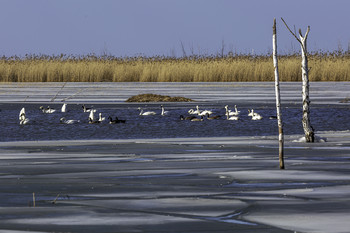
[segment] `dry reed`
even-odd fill
[[[138,57],[130,58],[102,57],[90,56],[81,57],[63,56],[58,57],[38,56],[28,56],[24,58],[13,57],[9,58],[3,57],[0,61],[0,82],[231,82],[274,81],[274,73],[272,59],[270,55],[262,56],[241,55],[220,57],[216,56],[200,57],[196,56],[179,58],[161,57]],[[350,81],[350,53],[316,53],[309,55],[310,81]],[[279,56],[279,69],[281,81],[301,81],[301,59],[298,54]]]

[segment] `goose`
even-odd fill
[[[78,120],[66,120],[65,117],[61,117],[63,118],[60,118],[60,123],[65,124],[75,124],[81,122]]]
[[[127,121],[125,120],[119,120],[117,116],[114,121],[110,115],[108,118],[110,122],[109,123],[111,124],[124,123]]]
[[[180,115],[180,120],[191,120],[197,117],[194,116],[188,116],[184,117],[183,115]]]
[[[47,108],[45,108],[42,106],[40,106],[40,108],[44,114],[45,113],[50,114],[55,112],[56,110],[52,108],[51,109],[49,105]]]
[[[97,120],[94,120],[89,117],[89,124],[97,124],[101,122]]]
[[[169,111],[165,111],[163,105],[161,105],[161,115],[163,116],[169,113]]]
[[[61,112],[66,112],[67,108],[66,110],[67,107],[67,104],[65,103],[64,103],[61,108]]]
[[[96,109],[88,108],[87,109],[83,103],[82,107],[84,112],[92,112],[90,111],[96,112]]]
[[[25,119],[25,108],[23,107],[20,111],[19,115],[19,119],[20,121],[24,119]]]
[[[208,112],[206,115],[208,120],[220,119],[222,117],[218,115],[216,116],[210,116],[210,115]]]
[[[157,114],[153,111],[151,111],[143,112],[143,109],[140,107],[137,109],[140,110],[139,116],[140,115],[145,115],[143,116],[148,115],[155,115]]]
[[[102,113],[99,113],[99,121],[101,122],[105,120],[105,117],[102,117]]]
[[[204,120],[202,115],[201,118],[194,118],[190,120],[192,121],[203,121]]]

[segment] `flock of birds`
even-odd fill
[[[187,111],[189,115],[185,117],[182,115],[180,115],[180,120],[199,121],[203,121],[205,118],[209,120],[222,119],[223,115],[214,115],[213,117],[213,112],[210,110],[200,110],[198,104],[195,109],[191,109]],[[98,113],[99,117],[95,118],[96,109],[92,108],[87,108],[83,103],[82,108],[84,113],[89,113],[88,122],[90,124],[98,124],[106,120],[102,115],[102,113]],[[225,109],[225,116],[227,120],[239,120],[239,116],[241,111],[238,111],[237,106],[234,106],[234,110],[230,110],[226,104]],[[30,121],[26,116],[25,108],[23,107],[19,114],[19,119],[20,125],[24,125],[29,123]],[[252,120],[261,120],[263,117],[252,109],[248,111],[248,116],[250,116]],[[144,111],[143,108],[139,107],[139,115],[142,116],[157,115],[156,111]],[[122,120],[117,117],[113,118],[110,115],[108,118],[110,124],[125,123],[127,120]],[[40,108],[43,113],[48,114],[56,113],[56,109],[49,107],[51,106],[45,107],[41,106]],[[68,120],[64,117],[60,118],[60,123],[65,124],[72,124],[79,123],[79,120]],[[161,106],[161,111],[160,115],[165,116],[170,112],[165,110],[162,104]],[[67,105],[68,104],[64,103],[61,108],[61,112],[67,112]]]
[[[99,113],[99,117],[100,118],[96,119],[94,114],[96,111],[96,109],[90,108],[86,108],[84,104],[82,105],[83,111],[83,112],[87,112],[89,113],[88,122],[90,124],[95,124],[100,123],[106,120],[106,118],[102,117],[102,113]],[[23,107],[20,111],[19,115],[19,119],[20,125],[24,125],[29,123],[31,119],[27,118],[25,108]],[[56,112],[57,110],[49,106],[47,107],[40,106],[40,110],[44,113],[47,114],[51,114]],[[80,120],[68,120],[64,117],[60,117],[60,123],[65,124],[75,124],[80,122]],[[123,123],[127,122],[125,121],[127,120],[121,120],[116,117],[113,119],[110,115],[108,118],[110,124]],[[61,108],[61,112],[63,113],[67,112],[67,105],[68,104],[64,103]]]

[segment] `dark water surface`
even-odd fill
[[[222,119],[214,120],[206,120],[199,122],[183,121],[179,119],[180,114],[186,116],[189,108],[195,108],[196,104],[190,103],[164,103],[165,110],[169,111],[168,115],[161,116],[160,104],[97,104],[92,105],[97,111],[94,118],[98,118],[98,112],[102,113],[106,120],[100,124],[88,124],[89,113],[84,113],[80,104],[68,104],[68,112],[60,113],[61,104],[51,104],[57,111],[51,114],[44,114],[39,108],[42,104],[27,103],[23,104],[0,104],[0,114],[1,118],[0,125],[0,141],[24,141],[47,140],[70,140],[93,139],[116,139],[151,138],[188,137],[211,137],[234,136],[253,136],[278,135],[276,119],[268,119],[276,114],[275,106],[249,106],[263,116],[263,120],[253,121],[248,115],[248,107],[237,107],[240,112],[239,121],[228,121],[224,116],[224,103],[198,104],[201,110],[207,109],[213,111],[215,115],[222,115]],[[350,130],[349,106],[338,106],[321,106],[311,108],[311,122],[316,131]],[[302,113],[301,107],[290,106],[283,108],[284,134],[303,134],[301,121]],[[19,125],[18,114],[23,106],[26,110],[26,116],[31,120],[28,125]],[[158,113],[153,116],[139,116],[138,106],[143,106],[145,111],[150,110]],[[109,124],[108,116],[116,117],[127,120],[125,124]],[[81,120],[78,124],[69,125],[60,123],[61,116],[67,119]],[[86,107],[93,107],[87,103]]]

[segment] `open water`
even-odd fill
[[[101,139],[126,139],[149,138],[192,137],[251,136],[278,135],[277,120],[269,118],[276,115],[276,110],[274,106],[252,106],[256,112],[263,116],[262,120],[253,121],[248,115],[248,106],[237,107],[240,113],[238,122],[226,120],[224,107],[226,103],[199,103],[200,110],[208,109],[213,111],[215,115],[221,115],[221,119],[208,121],[205,117],[203,122],[180,121],[180,115],[187,116],[188,109],[195,108],[196,104],[192,103],[167,103],[163,104],[168,114],[164,116],[160,115],[161,109],[159,104],[109,104],[87,104],[86,107],[92,107],[96,109],[95,118],[98,118],[98,112],[107,119],[99,124],[88,124],[89,113],[83,112],[82,104],[67,104],[68,113],[59,112],[62,104],[54,104],[50,105],[57,112],[50,114],[45,114],[38,108],[44,104],[23,103],[2,103],[0,107],[0,141],[70,140]],[[336,105],[336,106],[317,106],[311,108],[311,123],[316,131],[350,130],[349,106]],[[284,133],[289,135],[294,134],[303,134],[301,119],[302,115],[301,106],[290,106],[282,109],[282,114],[284,125]],[[26,115],[31,121],[26,125],[20,125],[18,115],[23,106],[26,110]],[[158,115],[150,116],[140,116],[137,107],[143,107],[145,111],[155,111]],[[108,116],[125,120],[126,124],[109,124]],[[76,124],[60,124],[60,117],[64,117],[68,120],[72,119],[81,121]]]

